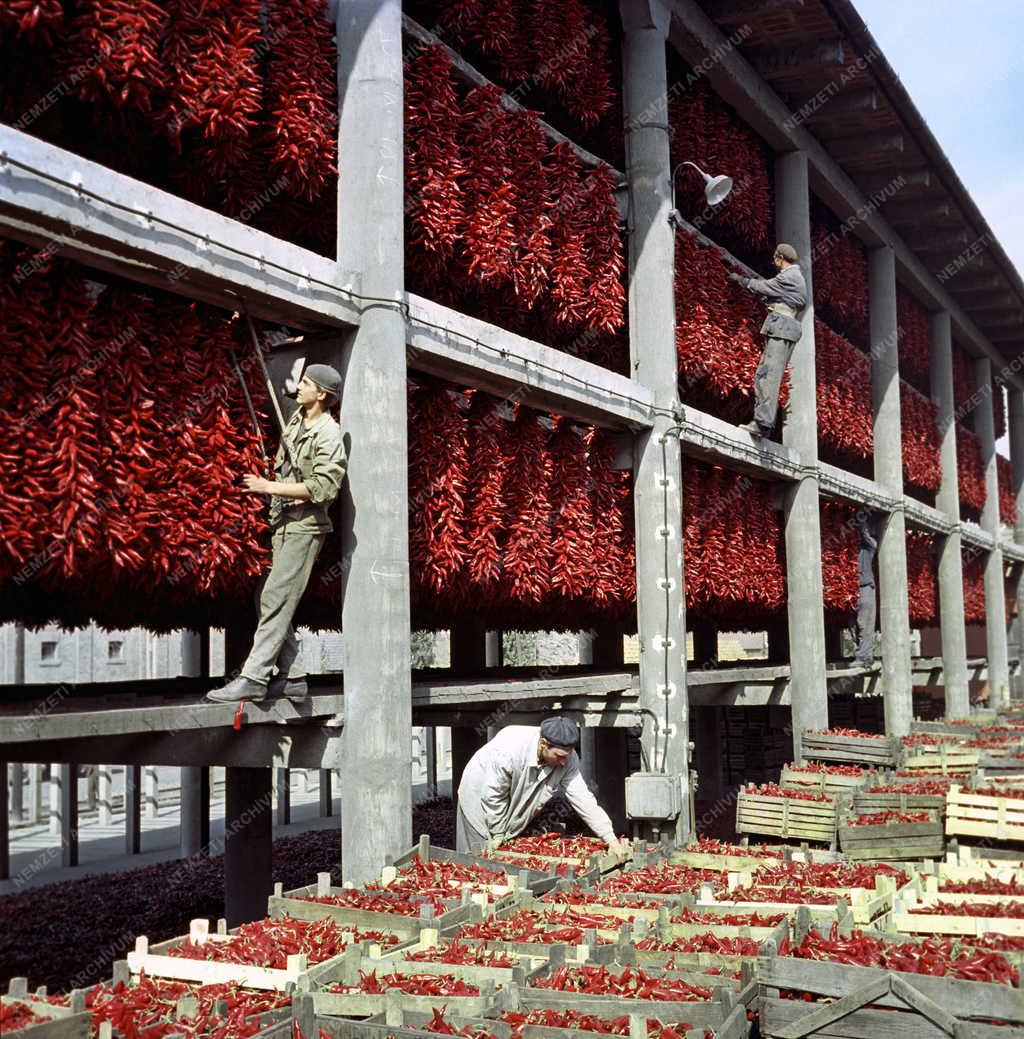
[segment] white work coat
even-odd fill
[[[520,834],[533,818],[556,793],[563,792],[570,804],[594,833],[606,842],[616,836],[610,818],[600,806],[586,784],[581,773],[578,755],[573,751],[562,766],[552,767],[538,761],[540,727],[512,725],[504,728],[473,755],[466,767],[458,791],[458,806],[474,830],[490,838],[501,840]]]

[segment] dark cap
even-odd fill
[[[579,737],[579,729],[575,721],[561,716],[556,716],[545,719],[540,726],[540,734],[552,747],[572,748],[577,744]]]
[[[788,244],[781,243],[776,246],[775,253],[783,259],[791,263],[796,263],[798,259],[797,253],[794,247]]]
[[[321,389],[326,391],[335,397],[340,399],[342,380],[338,371],[330,365],[315,363],[307,366],[304,373],[309,379]]]

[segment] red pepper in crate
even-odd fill
[[[993,876],[988,876],[981,880],[975,880],[956,882],[947,880],[940,882],[939,891],[945,893],[999,894],[1013,896],[1024,895],[1024,885],[1014,880],[1005,881]]]
[[[793,772],[829,775],[839,775],[857,777],[864,775],[864,770],[860,766],[809,762],[804,764],[791,763],[785,766],[787,770]]]
[[[606,849],[605,843],[599,839],[585,836],[563,837],[556,833],[546,833],[531,837],[521,837],[505,842],[502,846],[502,850],[519,853],[581,859],[586,859],[595,854],[603,853]]]
[[[880,876],[891,877],[900,888],[910,880],[907,872],[884,863],[804,863],[790,862],[776,867],[760,866],[754,874],[754,883],[762,885],[777,883],[787,884],[796,883],[810,887],[831,888],[874,888],[876,878]]]
[[[519,962],[516,957],[494,950],[483,949],[476,946],[466,946],[456,938],[445,945],[416,951],[405,954],[407,959],[416,961],[468,965],[476,965],[503,968],[514,968]]]
[[[0,1034],[10,1034],[32,1025],[52,1019],[49,1015],[34,1013],[27,1003],[17,1001],[7,1004],[0,1004]]]
[[[835,727],[830,729],[820,730],[808,730],[808,732],[815,735],[834,736],[853,737],[877,739],[886,739],[885,735],[881,733],[877,733],[867,732],[852,728]]]
[[[786,917],[786,913],[769,914],[749,913],[714,914],[703,913],[685,906],[681,911],[670,918],[672,923],[687,923],[758,927],[773,927]]]
[[[920,906],[907,910],[913,914],[929,914],[970,916],[988,918],[1006,917],[1013,918],[1024,918],[1024,904],[1017,902],[952,903],[944,902],[940,900],[927,906]]]
[[[444,1018],[445,1008],[432,1008],[432,1020],[423,1027],[425,1031],[438,1034],[467,1037],[465,1039],[498,1039],[498,1037],[482,1028],[468,1025],[458,1029]],[[327,1033],[321,1032],[321,1039],[332,1039]]]
[[[744,789],[744,793],[798,800],[820,802],[828,802],[833,799],[829,796],[802,789],[784,788],[772,783],[758,785],[750,784]]]
[[[650,908],[650,902],[640,898],[630,898],[599,890],[585,890],[576,885],[567,891],[551,891],[544,897],[555,901],[568,903],[574,905],[591,905],[598,904],[606,906],[622,908]]]
[[[721,871],[663,864],[645,867],[612,875],[597,886],[599,890],[610,892],[637,892],[665,894],[691,893],[697,891],[702,883],[710,882],[723,889],[725,882],[725,873]]]
[[[656,937],[649,937],[636,942],[637,949],[656,951],[668,951],[686,953],[704,952],[725,955],[756,956],[761,941],[746,937],[721,937],[709,931],[703,934],[685,938],[679,938],[666,942],[659,941]]]
[[[603,1018],[571,1009],[557,1010],[550,1008],[536,1008],[525,1013],[504,1011],[499,1018],[512,1026],[514,1035],[519,1035],[525,1026],[535,1026],[593,1032],[608,1035],[628,1036],[630,1032],[629,1025],[629,1015],[621,1015],[616,1018]],[[650,1039],[684,1039],[688,1031],[692,1026],[684,1022],[676,1022],[670,1025],[652,1018],[647,1020],[647,1034]]]
[[[1008,786],[1002,787],[994,785],[983,786],[971,789],[970,793],[976,795],[1016,799],[1024,799],[1024,788],[1013,786]]]
[[[846,825],[855,826],[863,826],[886,825],[892,823],[920,823],[934,821],[932,817],[927,811],[913,812],[906,812],[894,810],[883,810],[875,812],[862,813],[846,820]]]
[[[340,895],[308,896],[302,900],[323,904],[353,907],[367,911],[395,914],[406,916],[419,916],[423,905],[431,905],[439,915],[447,910],[444,902],[436,896],[428,895],[393,898],[357,889],[350,889]]]
[[[326,991],[341,993],[357,993],[382,994],[390,990],[396,990],[413,995],[460,997],[479,995],[479,988],[465,982],[461,979],[432,974],[386,974],[378,978],[375,970],[368,974],[360,971],[360,984],[353,986],[347,986],[339,984],[330,985]]]
[[[866,793],[894,793],[905,794],[909,796],[918,795],[945,795],[948,791],[952,781],[944,778],[937,778],[933,779],[923,779],[915,782],[899,784],[895,783],[874,786],[868,789]]]
[[[776,858],[781,859],[783,855],[782,851],[761,845],[735,845],[722,842],[714,838],[701,837],[697,841],[686,846],[685,850],[691,852],[739,857],[751,856]]]
[[[574,991],[589,994],[613,995],[622,998],[631,998],[661,1001],[706,1001],[712,998],[711,988],[690,984],[681,979],[650,975],[640,968],[628,967],[618,975],[604,966],[583,966],[575,967],[559,966],[548,976],[535,979],[531,982],[531,987],[564,991]]]

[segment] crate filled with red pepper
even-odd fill
[[[959,948],[948,942],[919,943],[889,940],[856,932],[843,938],[834,928],[827,936],[813,930],[786,955],[770,955],[759,958],[755,973],[759,996],[759,1025],[765,1039],[793,1035],[857,1039],[879,1036],[1001,1035],[1005,1029],[990,1027],[999,1023],[1018,1026],[1024,1022],[1024,995],[1012,985],[1016,971],[1003,957],[992,953]],[[949,1023],[943,1032],[931,1024],[937,1019]],[[1007,1028],[1006,1035],[1017,1035],[1017,1028]]]
[[[810,762],[802,764],[789,763],[785,766],[780,777],[780,787],[794,789],[810,789],[824,794],[851,793],[862,787],[874,778],[875,773],[855,765],[831,764]]]
[[[911,810],[884,808],[871,811],[856,811],[845,818],[839,825],[838,834],[841,849],[849,860],[873,859],[886,861],[912,859],[940,858],[945,852],[945,839],[943,819],[937,811],[926,809]]]
[[[508,948],[488,948],[486,943],[470,942],[460,939],[439,939],[434,931],[424,930],[418,942],[387,951],[372,945],[362,963],[364,971],[368,966],[379,973],[409,973],[443,975],[477,984],[488,981],[498,985],[506,985],[539,966],[546,958],[542,949],[535,948],[532,956],[516,952]]]
[[[557,833],[545,833],[534,836],[517,837],[496,846],[487,852],[488,856],[515,864],[519,862],[547,862],[551,869],[569,863],[578,874],[594,869],[602,873],[618,867],[625,861],[622,857],[608,854],[605,842],[588,836],[563,836]]]
[[[855,764],[876,768],[893,767],[898,763],[900,750],[898,739],[878,733],[871,733],[849,728],[834,728],[826,730],[806,730],[801,736],[801,748],[803,757],[815,760]]]
[[[69,997],[69,1006],[54,1005],[44,996],[29,994],[24,979],[12,979],[8,995],[0,995],[0,1035],[6,1036],[17,1032],[19,1039],[89,1039],[91,1019],[86,1009],[84,993],[76,992],[73,1005]]]
[[[837,802],[833,796],[804,789],[783,788],[775,784],[763,784],[759,786],[750,785],[737,794],[736,829],[737,833],[771,834],[782,838],[821,843],[834,846],[836,838]]]
[[[963,894],[964,901],[959,900],[961,896],[930,893],[920,897],[910,890],[898,904],[892,918],[894,930],[909,934],[933,934],[978,936],[990,933],[1024,937],[1024,901],[1005,896],[992,899],[982,895]]]
[[[631,1030],[629,1014],[620,1014],[614,1017],[602,1016],[573,1009],[536,1008],[528,1011],[502,1011],[501,1020],[511,1025],[514,1030],[513,1035],[538,1039],[574,1039],[581,1032],[617,1036],[635,1036]],[[709,1029],[695,1029],[686,1021],[661,1022],[656,1018],[649,1018],[644,1022],[647,1039],[714,1039],[714,1035]]]
[[[432,845],[429,835],[423,834],[415,846],[395,860],[394,867],[403,873],[412,868],[418,859],[421,865],[415,867],[418,871],[427,868],[432,870],[443,864],[450,864],[453,870],[445,876],[459,875],[455,870],[464,868],[470,870],[472,875],[479,879],[497,872],[505,875],[505,881],[496,881],[499,885],[506,884],[538,894],[551,888],[559,881],[550,869],[536,870],[524,867],[521,863],[483,857]]]
[[[499,911],[480,922],[461,925],[446,934],[455,942],[501,942],[514,951],[530,952],[529,946],[550,946],[555,945],[588,946],[610,945],[617,940],[621,921],[603,914],[587,911],[587,907],[560,907],[548,908],[539,902],[527,907],[513,907]]]
[[[985,838],[992,842],[1024,840],[1024,790],[984,787],[968,790],[953,784],[947,794],[946,817],[946,835],[961,835]]]
[[[386,1006],[396,1006],[415,1011],[430,1011],[439,1005],[463,1016],[480,1016],[491,1008],[494,1002],[495,985],[491,979],[476,984],[452,975],[415,971],[360,970],[357,963],[354,977],[343,976],[340,980],[326,982],[313,992],[314,1011],[318,1015],[340,1017],[368,1017],[383,1012]]]
[[[247,987],[282,990],[312,969],[321,972],[337,962],[350,945],[363,941],[397,944],[398,936],[352,927],[345,929],[328,919],[308,921],[284,917],[280,919],[266,918],[241,925],[230,934],[210,934],[207,920],[193,920],[188,936],[159,943],[151,949],[146,937],[137,937],[134,950],[127,955],[129,969],[135,974],[212,984],[217,983],[238,983]]]
[[[862,813],[888,810],[911,811],[924,809],[936,812],[941,820],[945,815],[946,795],[953,780],[944,776],[927,779],[911,779],[901,782],[876,783],[856,791],[853,796],[852,807],[855,812]]]
[[[307,921],[329,920],[342,928],[374,929],[407,939],[418,935],[421,926],[426,924],[438,929],[480,918],[483,909],[475,903],[461,904],[461,898],[441,898],[434,894],[339,887],[332,886],[330,874],[320,873],[315,884],[285,892],[276,889],[268,901],[268,912],[273,917],[287,917]]]
[[[384,891],[390,894],[401,894],[407,897],[414,895],[438,899],[461,900],[463,893],[481,894],[500,899],[518,888],[518,877],[499,869],[479,865],[439,860],[425,861],[418,856],[402,867],[388,866],[382,871],[380,880],[365,885],[366,891]]]

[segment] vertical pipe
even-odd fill
[[[627,187],[629,198],[629,332],[632,376],[651,392],[657,408],[653,428],[638,435],[634,448],[637,608],[640,655],[640,706],[646,710],[641,738],[653,767],[679,777],[684,807],[673,825],[675,842],[683,843],[691,830],[688,806],[688,729],[682,541],[682,475],[680,442],[673,431],[678,405],[678,361],[675,343],[674,230],[670,221],[672,180],[666,105],[668,93],[666,57],[669,11],[660,0],[619,0],[624,32],[622,55]]]
[[[8,794],[8,764],[0,759],[0,880],[6,880],[10,878],[10,819],[11,806]]]
[[[320,768],[319,773],[319,792],[318,799],[319,801],[318,810],[320,817],[324,818],[332,816],[333,812],[332,770]]]
[[[936,406],[940,446],[941,481],[935,504],[954,527],[948,535],[937,535],[939,604],[946,718],[966,718],[970,710],[963,589],[962,548],[958,481],[954,383],[953,376],[951,320],[948,310],[931,315],[930,340],[930,362],[931,396]]]
[[[795,760],[802,757],[801,740],[803,731],[828,727],[828,712],[818,476],[813,472],[818,455],[816,368],[816,349],[814,322],[809,173],[806,152],[796,151],[779,156],[775,162],[776,238],[795,247],[808,286],[808,302],[802,316],[802,334],[793,351],[790,372],[790,413],[783,428],[783,444],[796,450],[805,466],[813,470],[787,486],[784,495],[784,513],[787,577],[787,620],[791,669],[792,735]]]
[[[342,558],[352,560],[345,577],[342,629],[361,636],[346,642],[342,783],[342,866],[344,879],[359,883],[377,877],[388,855],[397,856],[411,845],[411,637],[409,582],[406,326],[398,305],[404,294],[404,162],[402,13],[400,0],[349,0],[337,5],[338,77],[340,105],[338,203],[338,268],[358,272],[360,291],[365,296],[393,300],[394,306],[367,306],[342,358],[344,380],[341,420],[350,458],[343,502]],[[373,818],[373,827],[359,824]]]
[[[1007,702],[1009,698],[1009,672],[1006,619],[1003,554],[999,544],[1001,533],[999,508],[998,475],[993,407],[994,386],[991,361],[987,357],[976,359],[975,372],[978,402],[973,413],[975,433],[979,437],[985,474],[986,499],[981,518],[981,526],[994,540],[994,548],[987,553],[984,575],[986,611],[986,644],[988,663],[988,680],[991,706]]]
[[[898,327],[894,252],[890,246],[882,246],[869,252],[869,290],[872,390],[874,417],[874,477],[888,495],[896,500],[895,509],[882,519],[877,556],[879,576],[879,616],[881,631],[883,690],[886,734],[902,736],[909,733],[912,716],[912,680],[902,467],[902,439],[898,358]]]
[[[79,858],[78,833],[78,765],[73,763],[62,763],[59,769],[59,786],[61,813],[60,823],[61,835],[62,865],[66,867],[77,866]]]
[[[142,770],[141,766],[132,764],[125,767],[125,790],[124,794],[126,837],[126,851],[128,855],[139,854],[141,850],[141,820]]]
[[[1008,389],[1008,429],[1016,513],[1013,536],[1016,544],[1024,544],[1024,392],[1012,385]],[[1018,622],[1017,626],[1018,644],[1015,648],[1019,660],[1018,671],[1024,671],[1024,569],[1018,567],[1015,577]]]
[[[50,765],[48,797],[49,801],[49,822],[48,829],[50,834],[54,836],[60,836],[62,827],[61,772],[61,765],[56,763]]]
[[[437,743],[437,729],[433,726],[429,726],[424,729],[425,737],[425,756],[426,780],[429,797],[435,797],[438,793]]]
[[[186,858],[199,855],[209,843],[208,827],[209,807],[209,775],[208,768],[201,766],[183,766],[180,770],[180,855]],[[203,831],[204,814],[206,819],[206,835]]]

